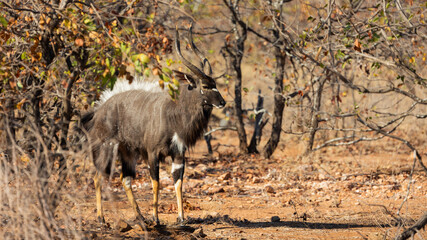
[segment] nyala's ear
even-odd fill
[[[197,87],[195,79],[190,75],[179,71],[173,70],[174,75],[177,80],[180,81],[187,81],[193,89]]]

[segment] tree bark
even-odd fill
[[[16,137],[15,128],[14,124],[15,124],[14,104],[14,100],[15,99],[11,98],[6,100],[6,106],[5,111],[6,115],[4,117],[3,122],[4,128],[7,129],[6,134],[6,142],[8,147],[6,148],[5,152],[8,160],[12,160],[12,154],[11,147],[16,141]]]
[[[262,131],[262,122],[265,112],[258,112],[260,111],[264,108],[263,105],[264,99],[261,95],[261,91],[259,91],[257,104],[256,109],[256,113],[254,127],[254,132],[251,139],[248,149],[248,153],[259,153],[257,149],[257,146],[259,143]]]
[[[235,114],[237,118],[236,126],[238,134],[239,140],[239,149],[240,153],[246,153],[248,152],[247,145],[247,138],[243,120],[242,101],[242,97],[241,93],[242,89],[242,76],[241,74],[240,63],[238,67],[237,65],[235,70],[237,74],[237,76],[235,80],[235,100],[234,98],[235,103],[234,110],[235,110]]]
[[[314,100],[312,112],[311,116],[311,120],[308,143],[306,148],[305,153],[306,154],[310,153],[313,148],[315,135],[318,129],[318,125],[319,121],[318,117],[318,113],[320,109],[323,90],[324,85],[326,81],[326,78],[319,81],[319,86],[314,95]]]
[[[231,20],[236,40],[231,44],[226,42],[224,48],[231,60],[229,63],[233,69],[235,74],[235,85],[234,90],[235,96],[234,101],[235,105],[234,106],[235,114],[237,118],[236,126],[238,134],[239,142],[239,150],[242,155],[248,153],[247,140],[246,132],[244,126],[243,118],[242,101],[242,77],[241,64],[244,52],[244,45],[247,38],[247,27],[245,23],[241,20],[239,15],[238,8],[239,0],[233,1],[228,2],[227,0],[223,0],[224,3],[229,10],[232,16]]]
[[[275,46],[276,68],[276,72],[274,94],[274,112],[273,117],[272,130],[270,138],[266,145],[264,146],[263,153],[264,158],[270,158],[277,146],[280,140],[281,131],[283,114],[284,107],[285,103],[283,99],[282,93],[283,89],[283,83],[285,63],[286,58],[284,53],[282,52],[280,48],[283,44],[278,44]]]
[[[72,90],[74,84],[78,78],[79,74],[80,74],[79,71],[74,71],[73,75],[71,77],[68,81],[67,83],[67,87],[65,91],[65,96],[63,100],[63,110],[61,118],[61,126],[60,141],[60,145],[62,150],[68,150],[67,143],[69,129],[69,125],[71,121],[73,110],[71,102],[71,98]],[[60,167],[60,172],[61,172],[66,169],[65,157],[61,156],[59,161]],[[66,60],[69,61],[69,59]]]

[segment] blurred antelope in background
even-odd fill
[[[195,46],[191,36],[192,26],[189,30],[191,47],[196,55],[201,59],[201,70],[183,57],[180,48],[179,31],[175,30],[175,49],[183,63],[193,74],[189,74],[178,71],[172,71],[178,80],[185,80],[189,84],[181,84],[179,88],[180,96],[174,101],[165,90],[161,89],[157,83],[152,83],[141,80],[134,80],[131,85],[125,80],[119,80],[111,91],[105,91],[102,95],[97,107],[91,112],[84,115],[81,120],[82,127],[87,130],[95,165],[97,170],[94,180],[96,192],[97,218],[101,222],[105,222],[104,217],[101,196],[101,185],[102,175],[110,175],[111,171],[116,160],[122,164],[122,172],[120,177],[128,199],[138,219],[146,221],[140,211],[131,189],[131,179],[135,177],[137,160],[141,158],[148,164],[153,190],[153,215],[155,223],[159,225],[158,212],[159,178],[159,163],[169,155],[172,159],[171,173],[173,178],[177,200],[178,212],[178,222],[183,224],[184,218],[182,187],[183,177],[185,166],[185,153],[188,147],[193,146],[202,135],[207,127],[213,107],[223,108],[226,103],[216,87],[216,83],[211,76],[212,72],[211,67],[208,61]],[[203,72],[206,67],[208,72]]]

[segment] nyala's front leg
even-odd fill
[[[171,173],[173,178],[176,195],[177,200],[178,214],[177,222],[181,224],[185,223],[184,222],[184,218],[183,199],[182,188],[183,178],[185,167],[185,157],[181,156],[173,160]]]

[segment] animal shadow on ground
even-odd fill
[[[379,227],[390,227],[390,224],[380,224],[382,225],[374,224],[366,224],[344,223],[330,223],[318,222],[296,221],[280,221],[276,222],[266,221],[254,222],[256,221],[250,221],[246,219],[241,220],[231,218],[227,215],[213,217],[211,216],[207,216],[203,218],[188,218],[187,223],[190,224],[195,224],[206,225],[210,224],[219,223],[229,224],[237,227],[244,228],[257,228],[280,227],[298,228],[317,229],[346,229],[350,228]]]
[[[95,225],[90,228],[93,229],[80,232],[88,239],[146,239],[176,239],[176,238],[188,240],[193,239],[200,239],[208,236],[201,231],[203,225],[222,224],[215,229],[222,229],[235,227],[244,229],[245,228],[259,229],[273,227],[301,228],[308,229],[345,229],[358,228],[381,227],[391,227],[387,224],[378,225],[374,224],[336,223],[297,221],[279,221],[275,222],[267,221],[250,221],[246,219],[235,219],[231,218],[227,215],[213,216],[208,215],[208,216],[201,218],[196,218],[188,217],[186,221],[186,226],[165,225],[157,226],[147,226],[144,229],[138,228],[134,221],[128,221],[132,227],[137,230],[130,234],[120,231],[113,227],[107,226],[106,228],[100,229]],[[64,236],[66,232],[64,228]]]

